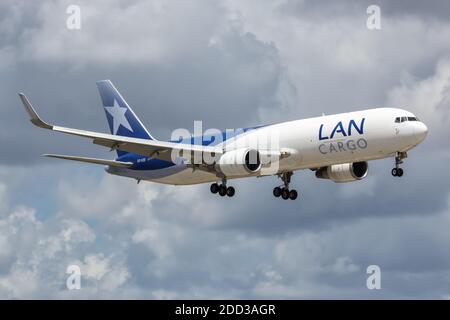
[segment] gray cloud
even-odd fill
[[[431,22],[437,19],[447,21],[450,10],[450,6],[448,2],[444,0],[434,0],[425,2],[418,0],[397,0],[393,1],[385,0],[372,1],[368,0],[359,1],[353,0],[336,1],[328,0],[318,2],[316,1],[292,0],[287,2],[280,6],[280,10],[287,13],[308,17],[320,20],[325,19],[338,19],[342,17],[347,17],[358,12],[364,12],[371,5],[377,5],[380,7],[382,14],[390,17],[403,18],[410,16],[421,19],[425,19]]]
[[[18,14],[13,23],[17,41],[4,41],[2,48],[13,55],[0,80],[4,85],[1,90],[4,106],[1,110],[2,128],[1,145],[8,145],[12,138],[19,141],[16,152],[3,158],[4,162],[32,163],[37,155],[47,150],[41,137],[48,137],[48,133],[38,132],[28,124],[15,93],[24,90],[45,118],[65,125],[105,131],[106,123],[95,86],[96,80],[110,77],[157,138],[167,139],[174,128],[185,127],[191,129],[194,120],[203,120],[208,127],[230,128],[258,124],[257,108],[272,105],[276,100],[274,96],[284,80],[283,69],[275,47],[271,44],[260,41],[253,34],[243,32],[239,27],[227,24],[223,9],[206,1],[201,7],[203,15],[197,15],[198,4],[186,5],[186,11],[174,2],[169,2],[160,8],[156,3],[139,3],[140,10],[116,0],[116,5],[110,4],[108,11],[115,18],[106,23],[103,9],[88,2],[81,4],[82,12],[88,16],[82,30],[71,32],[64,28],[65,14],[54,15],[49,12],[65,12],[65,2],[58,2],[35,9],[23,6],[24,13]],[[56,136],[48,138],[54,148],[67,153],[71,150],[96,152],[77,139]],[[39,22],[32,26],[24,22],[37,15]],[[244,111],[237,124],[233,115],[240,111]],[[4,8],[14,13],[17,9],[14,4]],[[21,125],[22,130],[12,130],[16,123]],[[148,24],[149,15],[158,20]],[[153,50],[163,50],[156,56],[152,55]]]
[[[448,6],[444,3],[378,2],[382,9],[382,31],[366,30],[365,2],[266,2],[256,1],[190,2],[130,1],[97,2],[80,1],[84,17],[82,30],[71,32],[64,29],[66,1],[45,2],[5,1],[0,4],[0,145],[2,149],[0,177],[0,297],[9,298],[211,298],[449,298],[449,263],[447,256],[449,213],[448,137],[450,24],[443,18]],[[39,159],[39,155],[48,151],[110,157],[111,153],[76,138],[54,135],[31,126],[15,94],[25,90],[44,118],[62,125],[104,131],[107,127],[94,82],[110,77],[156,137],[167,138],[173,128],[192,126],[193,120],[204,120],[204,126],[221,128],[250,125],[379,106],[402,106],[414,112],[431,127],[426,142],[408,154],[403,180],[390,177],[391,159],[372,162],[368,179],[343,186],[315,179],[312,171],[297,172],[293,183],[302,193],[298,202],[280,202],[271,197],[271,190],[278,182],[275,177],[232,181],[238,192],[234,199],[219,199],[209,194],[208,186],[175,187],[141,183],[106,175],[101,168]],[[65,290],[66,266],[75,263],[83,267],[83,290]],[[375,292],[365,289],[367,265],[379,264],[383,273],[382,291]]]

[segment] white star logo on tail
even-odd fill
[[[116,99],[114,99],[114,104],[113,106],[105,107],[106,111],[113,117],[113,134],[117,134],[120,125],[124,126],[124,127],[132,132],[134,132],[133,131],[125,115],[127,108],[121,107],[118,104]]]

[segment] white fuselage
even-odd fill
[[[266,126],[243,133],[232,139],[217,145],[226,150],[243,147],[256,148],[262,151],[267,148],[268,136],[272,139],[270,149],[285,153],[287,157],[282,157],[277,164],[277,171],[272,174],[310,168],[314,169],[335,164],[359,162],[384,158],[392,156],[398,152],[404,152],[419,144],[426,137],[427,127],[421,122],[416,120],[412,121],[396,122],[397,118],[403,117],[416,119],[412,113],[401,109],[391,108],[378,108],[359,111],[292,121]],[[203,183],[217,181],[218,177],[213,173],[201,170],[194,170],[183,163],[166,168],[155,170],[135,170],[120,168],[107,168],[109,173],[145,180],[175,185]],[[250,174],[240,177],[260,175],[265,175],[264,170],[257,174]]]

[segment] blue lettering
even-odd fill
[[[319,140],[325,140],[330,138],[326,137],[328,136],[324,137],[322,135],[323,126],[325,125],[321,124],[319,132]]]
[[[361,122],[359,127],[357,126],[355,121],[353,120],[352,119],[349,123],[348,130],[348,135],[351,136],[352,134],[352,127],[354,127],[356,131],[360,134],[363,134],[364,130],[364,126],[365,118],[362,118]]]
[[[338,122],[332,131],[330,136],[329,137],[323,134],[323,130],[324,124],[320,124],[319,135],[319,140],[322,140],[333,139],[336,134],[339,133],[344,137],[353,135],[352,134],[352,129],[356,130],[356,132],[360,134],[364,134],[364,130],[365,118],[362,118],[359,125],[359,127],[353,118],[349,121],[347,133],[345,130],[342,121]]]
[[[333,138],[335,134],[339,132],[340,134],[341,132],[343,136],[347,136],[347,134],[346,134],[341,121],[335,126],[335,127],[332,132],[330,138],[331,139]]]

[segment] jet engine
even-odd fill
[[[364,162],[347,163],[334,165],[329,166],[320,168],[316,171],[316,178],[329,179],[335,182],[349,182],[353,181],[360,180],[366,177],[368,172],[368,163],[364,161]]]
[[[261,167],[261,161],[259,152],[257,150],[244,148],[226,152],[221,156],[219,160],[216,164],[216,169],[228,177],[236,176],[243,176],[255,173],[259,171]]]

